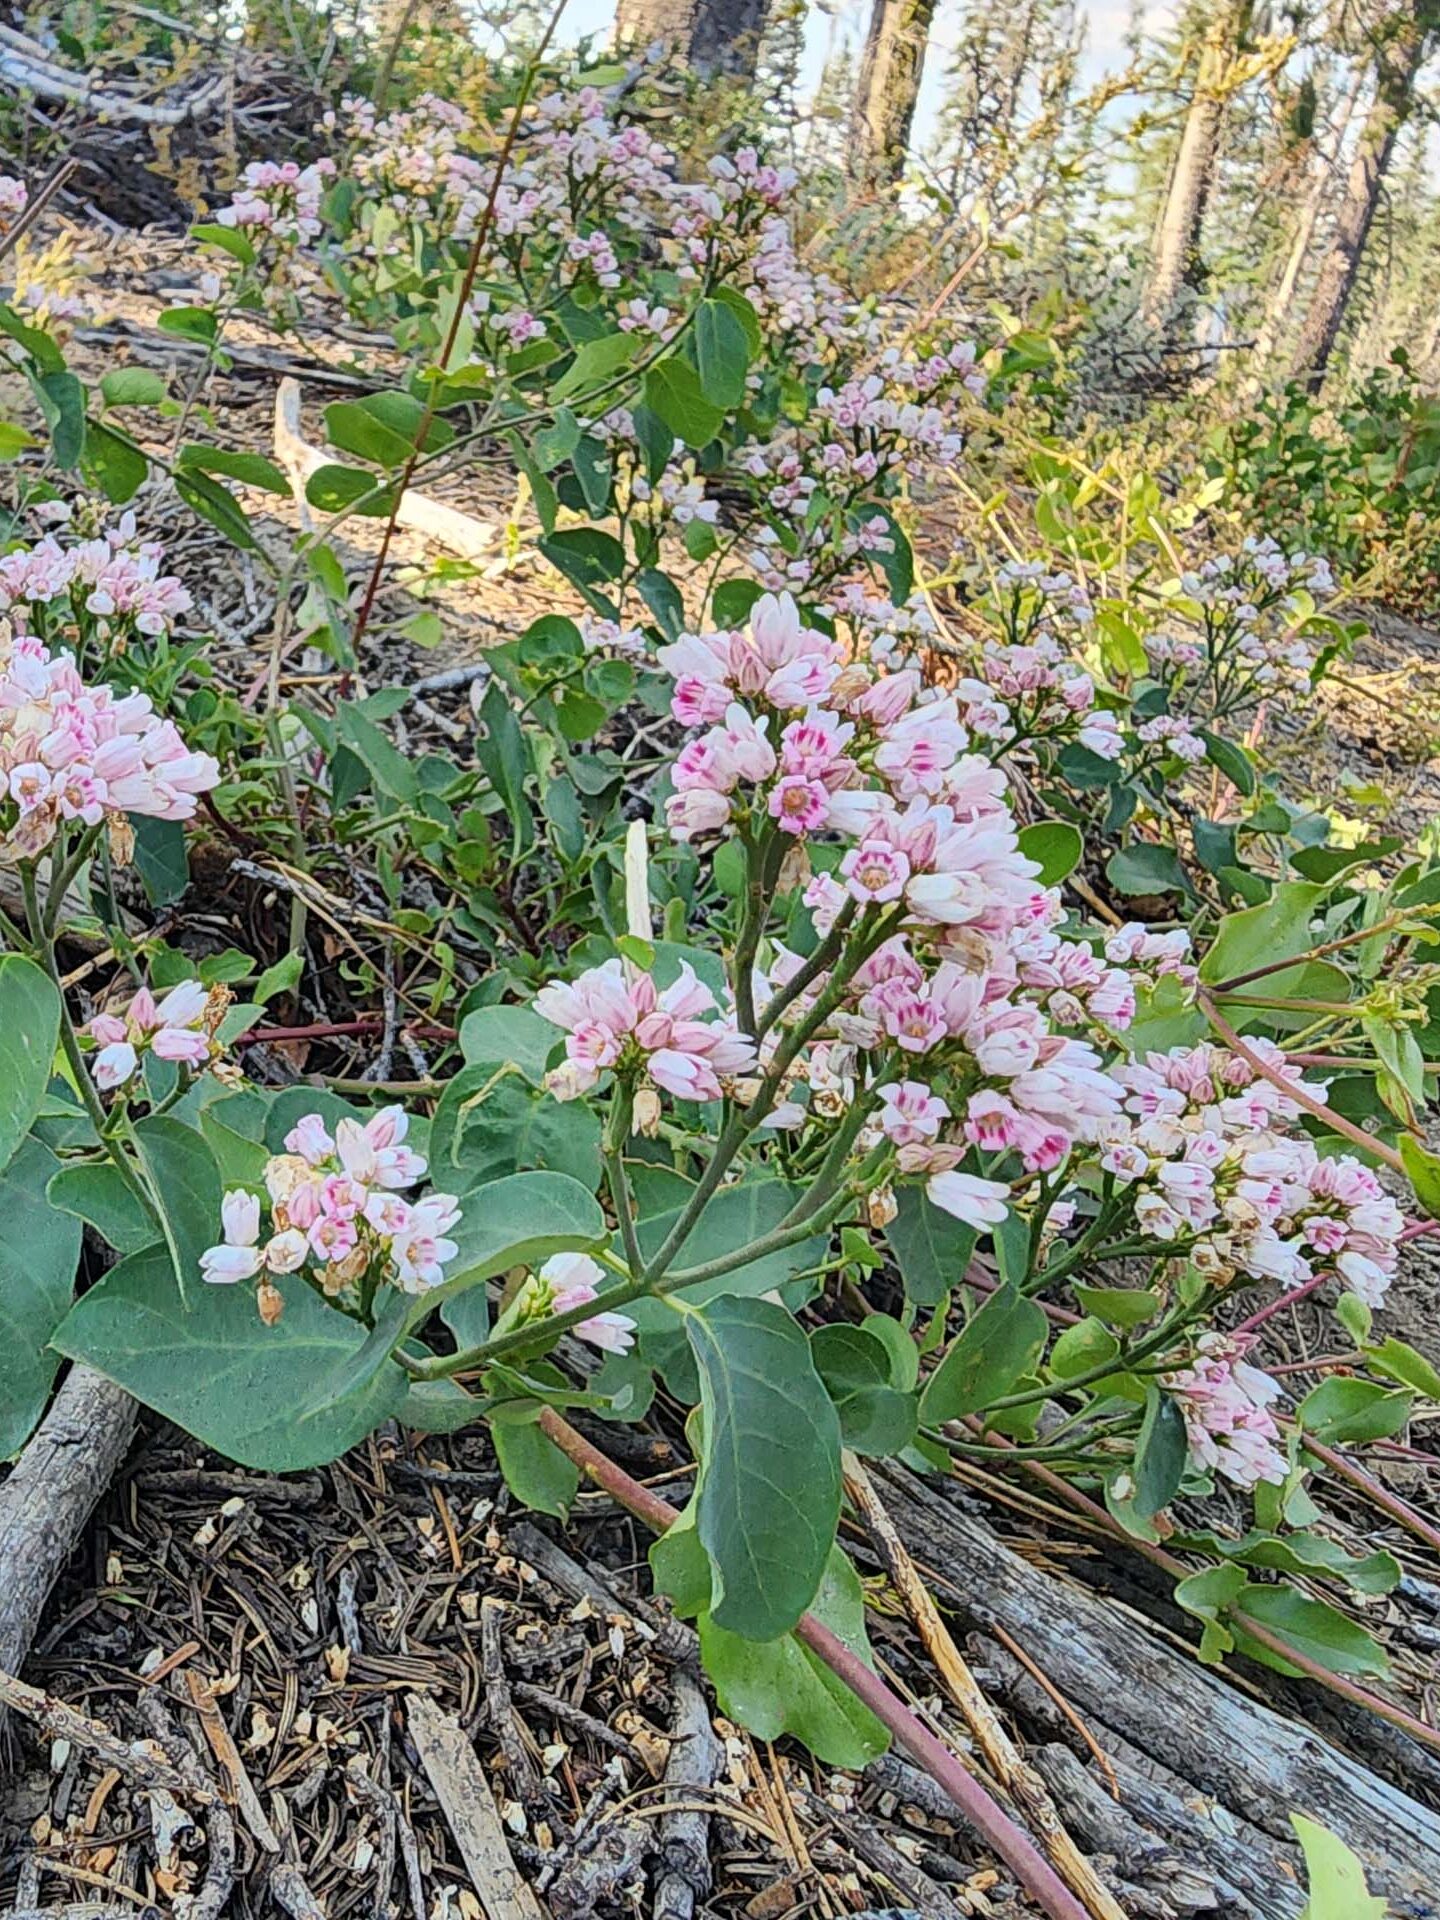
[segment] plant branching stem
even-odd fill
[[[21,866],[22,890],[35,948],[60,1000],[60,1039],[74,1083],[98,1137],[125,1184],[152,1219],[158,1217],[152,1198],[113,1131],[94,1085],[70,1015],[57,958],[53,933],[47,927],[47,914],[40,904],[34,864],[27,861]]]
[[[1051,1920],[1089,1920],[1085,1906],[1070,1892],[1036,1846],[947,1747],[902,1703],[885,1682],[828,1628],[806,1612],[794,1629],[797,1638],[866,1706],[946,1794]],[[658,1534],[666,1531],[679,1516],[675,1508],[633,1479],[586,1440],[549,1407],[541,1412],[540,1425],[548,1437],[587,1477]]]

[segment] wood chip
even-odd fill
[[[487,1920],[545,1920],[538,1901],[512,1861],[496,1803],[473,1748],[457,1721],[439,1708],[427,1695],[411,1694],[406,1703],[409,1730],[429,1780],[454,1835]]]

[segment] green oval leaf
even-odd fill
[[[771,1641],[790,1631],[815,1596],[833,1544],[840,1503],[840,1424],[835,1409],[812,1362],[807,1340],[789,1312],[770,1301],[724,1295],[684,1318],[699,1375],[704,1422],[704,1445],[695,1522],[712,1567],[712,1616],[717,1624],[749,1641]]]

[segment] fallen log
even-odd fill
[[[1101,1730],[1110,1729],[1188,1783],[1199,1796],[1222,1805],[1284,1848],[1294,1847],[1289,1813],[1303,1811],[1337,1832],[1363,1860],[1375,1891],[1387,1895],[1402,1920],[1435,1920],[1435,1889],[1440,1886],[1440,1815],[1363,1766],[1307,1726],[1236,1692],[1221,1675],[1182,1656],[1136,1618],[1099,1600],[1084,1587],[1040,1571],[1005,1547],[985,1523],[962,1509],[947,1492],[892,1464],[875,1469],[891,1517],[924,1570],[942,1569],[951,1604],[981,1627],[999,1625],[1013,1635],[1044,1674]],[[1274,1905],[1255,1910],[1284,1920],[1297,1909],[1286,1902],[1293,1880],[1276,1887]]]
[[[85,1366],[72,1366],[49,1410],[0,1491],[0,1670],[16,1673],[25,1659],[49,1594],[93,1508],[110,1483],[130,1444],[138,1405],[124,1390]]]

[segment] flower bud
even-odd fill
[[[263,1282],[256,1290],[256,1303],[260,1318],[266,1326],[274,1326],[281,1317],[284,1306],[284,1297],[280,1290],[268,1282]]]

